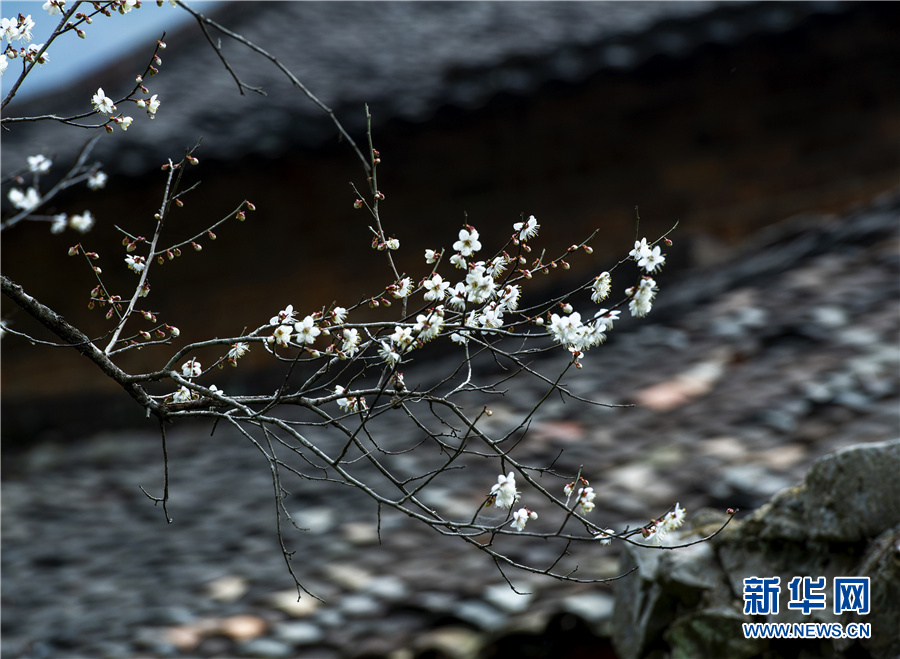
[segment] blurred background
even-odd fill
[[[597,230],[593,257],[573,259],[572,270],[539,283],[548,295],[594,276],[630,250],[639,206],[641,235],[656,237],[679,222],[660,281],[660,307],[643,331],[625,322],[594,360],[602,372],[582,373],[584,391],[643,406],[630,417],[577,418],[550,410],[539,435],[546,451],[565,444],[575,457],[617,465],[609,490],[612,520],[623,523],[680,495],[691,505],[754,505],[799,478],[814,457],[855,441],[875,441],[896,435],[896,264],[896,193],[900,171],[900,49],[897,45],[900,9],[896,3],[844,2],[221,2],[192,5],[268,51],[329,107],[361,146],[365,146],[366,104],[371,113],[386,231],[401,240],[400,268],[419,278],[424,249],[450,245],[464,221],[478,227],[487,250],[503,244],[523,214],[539,218],[541,243],[552,256]],[[240,80],[267,93],[241,92],[197,25],[182,9],[148,2],[124,16],[98,17],[82,41],[68,34],[4,110],[4,117],[86,113],[98,86],[116,100],[129,92],[165,30],[160,73],[144,83],[162,102],[154,121],[133,106],[133,127],[101,138],[93,154],[110,178],[104,190],[68,189],[45,209],[47,213],[91,211],[98,223],[89,234],[51,234],[46,223],[22,223],[2,235],[2,272],[92,336],[107,329],[103,316],[86,308],[94,276],[65,253],[77,241],[101,255],[104,275],[114,288],[131,284],[115,225],[149,236],[166,178],[159,167],[202,139],[188,182],[201,182],[170,227],[172,241],[192,235],[249,199],[259,208],[243,223],[227,223],[203,249],[154,271],[153,312],[182,331],[180,342],[241,333],[291,304],[303,314],[337,301],[345,306],[390,284],[388,265],[371,250],[367,216],[353,209],[351,182],[364,190],[364,169],[329,119],[265,57],[212,32]],[[91,568],[99,588],[87,601],[119,601],[127,587],[84,556],[123,539],[108,529],[85,530],[63,561],[59,548],[37,559],[26,536],[60,533],[62,517],[79,518],[82,530],[95,507],[114,506],[106,524],[129,524],[115,515],[138,515],[147,526],[131,534],[160,549],[152,565],[186,588],[180,607],[143,607],[154,620],[124,621],[102,656],[165,649],[216,657],[233,651],[239,635],[196,633],[197,643],[152,640],[136,645],[137,629],[188,626],[198,617],[188,592],[203,591],[210,611],[267,618],[277,570],[251,575],[238,560],[247,537],[266,537],[260,527],[216,553],[221,538],[201,523],[224,515],[199,505],[245,477],[231,470],[241,455],[223,450],[222,479],[196,490],[186,515],[209,533],[209,554],[166,572],[160,565],[199,537],[157,538],[169,529],[133,483],[134,469],[159,468],[156,443],[138,408],[74,351],[38,346],[7,336],[1,343],[5,537],[23,543],[4,553],[4,576]],[[44,595],[10,600],[4,588],[4,628],[20,642],[20,656],[66,656],[87,646],[84,617],[63,620]],[[3,176],[40,152],[56,163],[42,186],[61,174],[90,136],[87,131],[43,121],[12,124],[2,135]],[[483,567],[442,605],[414,601],[406,582],[397,598],[410,631],[438,626],[442,615],[494,633],[505,626],[480,627],[489,609],[460,609],[460,601],[485,603]],[[410,547],[368,548],[367,517],[341,522],[327,502],[318,502],[309,524],[322,530],[321,552],[336,551],[357,568],[352,551],[411,552]],[[353,618],[352,601],[331,611],[282,614],[304,622],[288,652],[320,643],[308,656],[331,656],[333,630]],[[92,482],[80,513],[49,515],[55,524],[11,533],[13,522],[46,515],[71,490],[34,491],[52,475],[57,484]],[[264,351],[252,351],[240,368],[223,372],[221,386],[231,393],[269,384]],[[7,621],[7,605],[20,605],[63,633],[52,641]],[[3,2],[2,16],[31,13],[38,44],[53,24],[36,3]],[[373,581],[339,570],[326,579],[337,603],[345,592],[368,593]],[[50,338],[4,299],[1,318],[15,329]],[[158,368],[169,352],[157,349],[129,356],[128,369]],[[204,430],[184,437],[184,465],[203,458]],[[550,598],[545,610],[558,626],[573,625],[570,607]],[[207,590],[226,577],[243,586],[217,599]],[[838,335],[864,318],[873,333],[845,340]],[[516,608],[497,597],[490,607],[511,617]],[[866,357],[866,375],[841,366]],[[3,76],[4,95],[17,70],[14,60]],[[323,540],[343,532],[337,550]],[[400,587],[389,579],[381,601]],[[619,427],[632,439],[621,447]],[[65,466],[81,465],[78,479]]]

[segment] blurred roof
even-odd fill
[[[656,56],[684,57],[704,43],[733,44],[753,35],[789,30],[814,13],[844,11],[852,2],[541,2],[362,2],[230,2],[217,7],[212,18],[272,53],[336,114],[351,132],[364,126],[364,104],[368,104],[377,123],[395,119],[426,121],[443,107],[478,108],[500,93],[526,95],[553,81],[577,83],[603,70],[629,70]],[[102,141],[96,153],[103,159],[115,155],[118,172],[137,175],[180,153],[202,135],[204,157],[228,160],[248,155],[279,156],[293,148],[312,148],[335,138],[334,126],[273,64],[226,37],[222,37],[223,53],[246,84],[266,90],[267,98],[248,91],[244,97],[194,23],[179,33],[168,35],[159,75],[144,82],[163,101],[156,119],[150,123],[139,108],[118,108],[135,117],[133,128]],[[50,112],[69,114],[86,111],[97,85],[115,98],[125,95],[152,52],[153,43],[135,45],[135,54],[121,58],[102,73],[51,97],[8,107],[11,117]],[[70,158],[79,144],[71,144],[73,129],[51,122],[15,126],[3,136],[5,152],[18,159],[41,152]]]

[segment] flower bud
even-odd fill
[[[102,269],[98,266],[93,266],[93,270],[98,274],[102,274]]]
[[[161,41],[158,41],[159,48],[162,49],[166,49],[167,46],[165,42]]]
[[[202,250],[202,246],[201,245],[197,243],[192,241],[191,244],[195,251],[199,251],[198,252]]]
[[[200,160],[196,158],[191,155],[187,155],[187,157],[186,158],[191,165],[198,165]]]
[[[359,199],[356,199],[353,205],[354,209],[358,209],[362,208],[363,204],[363,201]]]
[[[107,133],[112,134],[114,131],[113,127],[110,125],[108,124],[104,126]]]
[[[180,208],[184,206],[184,204],[182,200],[180,199],[175,199],[174,202],[176,206]]]
[[[236,215],[236,219],[241,222],[245,221],[246,217],[245,212],[243,211],[239,211]]]
[[[108,311],[105,316],[107,320],[111,319],[113,317],[114,313],[114,309],[112,306]]]
[[[216,238],[216,234],[215,234],[210,230],[207,231],[208,236],[211,240],[215,240]]]
[[[573,312],[573,308],[570,303],[566,303],[562,305],[562,311],[566,314],[570,314]]]
[[[245,204],[248,210],[253,211],[257,210],[256,209],[256,205],[249,201],[245,200]]]
[[[79,38],[84,39],[85,39],[85,32],[77,28],[75,28],[76,33]]]
[[[377,200],[384,200],[385,196],[380,191],[376,191],[374,198]]]
[[[180,332],[179,328],[172,326],[166,325],[166,329],[168,330],[170,334],[173,338],[177,338],[180,334]]]
[[[148,332],[141,330],[139,333],[141,337],[145,340],[150,340],[151,336]]]
[[[134,252],[136,249],[136,244],[133,242],[129,242],[127,246],[126,247],[126,252],[129,253]]]
[[[136,104],[139,108],[143,108],[142,109],[146,107],[146,103],[144,99],[137,99]],[[166,167],[166,165],[163,166]]]
[[[144,78],[140,75],[137,75],[135,81],[138,83],[142,83],[143,79]]]
[[[570,265],[569,263],[565,261],[561,261],[560,264],[563,269],[566,270],[570,269]]]
[[[158,55],[154,57],[154,62],[156,65],[157,66],[161,66],[162,62],[161,58]]]
[[[175,247],[174,252],[175,257],[180,257],[182,253],[181,252],[180,248]]]
[[[664,240],[665,244],[670,247],[674,244],[673,243],[668,237],[665,237]]]
[[[76,245],[69,248],[68,253],[69,256],[75,256],[78,252],[78,251],[80,244]]]
[[[593,253],[593,249],[592,247],[588,245],[584,245],[583,247],[584,251],[588,254],[592,254]]]

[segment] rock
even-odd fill
[[[858,652],[857,644],[877,659],[900,656],[900,642],[895,632],[900,626],[896,603],[900,597],[900,439],[848,447],[814,462],[802,484],[782,491],[746,519],[733,522],[710,541],[673,551],[627,544],[621,566],[623,572],[636,566],[637,573],[617,583],[613,638],[620,659],[635,659],[652,653],[654,657],[726,657],[740,659],[778,652],[776,642],[766,639],[744,639],[742,622],[864,622],[872,624],[872,639],[831,641],[794,639],[792,647],[811,656]],[[870,578],[871,613],[855,618],[846,613],[839,619],[832,609],[833,592],[827,592],[827,607],[807,614],[787,606],[791,594],[787,586],[795,576],[825,577],[828,585],[838,576],[865,576]],[[744,615],[743,599],[745,577],[781,577],[780,607],[777,614],[762,616]],[[667,537],[671,544],[693,541],[715,532],[726,517],[705,512],[696,516],[693,529]]]

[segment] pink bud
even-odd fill
[[[374,196],[375,199],[378,200],[384,200],[385,198],[385,196],[379,191],[377,191]]]
[[[245,212],[243,211],[239,211],[236,215],[236,219],[241,222],[245,221],[246,217]]]
[[[354,209],[358,209],[362,208],[363,204],[363,201],[359,199],[356,199],[353,205]]]
[[[199,251],[198,252],[202,250],[202,246],[201,245],[197,243],[192,241],[191,244],[195,251]]]
[[[248,210],[252,211],[256,211],[256,207],[253,203],[249,201],[245,201]]]
[[[69,248],[68,253],[69,256],[75,256],[78,252],[79,246],[81,245],[77,245]]]

